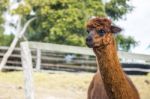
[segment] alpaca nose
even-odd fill
[[[91,36],[88,36],[86,39],[86,45],[90,48],[94,47],[93,46],[93,40]]]
[[[92,42],[92,37],[90,36],[86,38],[86,42]]]

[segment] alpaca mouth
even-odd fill
[[[89,42],[86,42],[86,44],[89,48],[93,48],[93,43]]]
[[[94,43],[90,42],[86,42],[86,45],[90,48],[98,48],[102,46],[97,45],[97,47]]]

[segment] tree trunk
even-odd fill
[[[32,21],[36,19],[35,17],[33,18],[32,18],[26,22],[23,28],[23,30],[22,28],[20,32],[20,25],[17,26],[18,28],[18,30],[13,41],[12,42],[8,50],[3,57],[1,62],[0,65],[0,71],[2,71],[2,70],[6,64],[7,61],[9,57],[12,53],[19,39],[22,38],[23,34],[24,35],[27,28]],[[18,23],[20,24],[20,22]],[[20,18],[20,20],[21,20],[21,19]]]

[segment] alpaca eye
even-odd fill
[[[105,31],[103,30],[98,30],[97,33],[101,36],[103,36],[105,33]]]

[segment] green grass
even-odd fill
[[[36,99],[53,99],[47,97],[54,96],[59,98],[57,99],[86,99],[86,95],[88,86],[92,78],[93,74],[94,73],[76,73],[60,72],[48,74],[49,73],[36,73],[35,71],[34,76],[34,83],[35,87]],[[0,92],[1,94],[0,99],[24,99],[24,84],[23,73],[21,72],[0,72],[0,88],[1,86]],[[150,82],[150,74],[146,76],[130,76],[135,85],[140,93],[141,99],[150,99],[150,93],[149,95],[150,89],[150,84],[147,82]],[[53,98],[56,99],[58,98]]]

